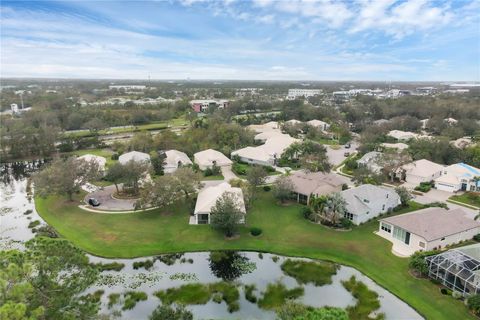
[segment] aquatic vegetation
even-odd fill
[[[316,285],[316,286],[320,286],[332,283],[332,276],[337,273],[338,266],[334,264],[329,262],[319,261],[308,261],[288,259],[282,263],[281,268],[283,272],[287,275],[292,277],[296,279],[299,284],[303,284],[312,283]]]
[[[257,302],[257,298],[254,293],[255,289],[256,291],[256,285],[254,284],[250,284],[252,285],[245,285],[244,287],[245,299],[250,302],[252,303],[256,303]]]
[[[109,310],[111,308],[118,303],[120,298],[120,294],[116,293],[110,293],[108,297],[108,306]]]
[[[133,291],[129,291],[125,293],[124,294],[124,304],[122,308],[122,310],[129,310],[134,308],[139,301],[144,301],[148,299],[147,293],[143,292]]]
[[[38,220],[34,220],[36,221],[33,221],[28,224],[28,228],[30,228],[31,229],[36,227],[42,223]]]
[[[125,265],[123,263],[115,262],[107,263],[103,263],[99,262],[101,263],[92,264],[96,267],[101,271],[119,271],[123,269]]]
[[[304,294],[304,290],[303,287],[297,287],[292,289],[288,289],[283,283],[277,282],[278,283],[268,284],[267,288],[262,297],[258,302],[259,307],[263,309],[276,309],[280,307],[285,304],[288,300],[292,300],[296,299]]]
[[[149,270],[153,267],[154,263],[154,260],[146,259],[148,260],[141,261],[137,261],[133,263],[133,268],[136,270],[140,268],[146,268],[144,269]]]
[[[273,262],[276,262],[274,263],[278,262],[279,258],[278,256],[272,256],[271,258]]]
[[[356,280],[355,276],[353,276],[347,281],[342,281],[343,286],[357,299],[356,305],[347,307],[347,311],[351,320],[360,320],[367,319],[382,320],[386,317],[383,313],[377,314],[376,317],[371,317],[372,312],[374,312],[380,308],[380,304],[377,293],[371,290],[362,282]]]
[[[198,278],[196,274],[194,273],[175,273],[169,277],[171,281],[172,280],[176,280],[189,281],[198,281]]]
[[[187,305],[198,305],[205,304],[211,300],[219,304],[223,300],[227,304],[229,312],[233,312],[239,310],[239,292],[236,284],[223,281],[218,283],[208,284],[194,283],[185,285],[175,288],[169,288],[169,289],[156,292],[155,295],[165,304],[177,303]]]
[[[177,260],[181,259],[183,255],[182,253],[177,253],[173,254],[167,254],[161,255],[156,257],[156,260],[158,260],[162,262],[167,265],[173,265],[176,261]]]

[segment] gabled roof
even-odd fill
[[[232,152],[232,156],[238,155],[240,157],[257,160],[266,162],[270,160],[272,158],[269,154],[259,147],[253,147],[249,146]]]
[[[419,210],[409,213],[386,218],[380,220],[399,227],[409,232],[420,236],[426,240],[431,241],[455,234],[475,228],[480,228],[480,222],[474,220],[467,217],[465,212],[461,209],[448,210],[443,208],[433,207]]]
[[[165,167],[178,167],[179,161],[183,165],[187,165],[192,164],[192,162],[187,155],[183,152],[176,150],[169,150],[165,152],[166,157],[164,163],[165,161]]]
[[[409,174],[422,177],[430,177],[435,174],[442,171],[445,167],[441,165],[425,159],[421,159],[405,165],[402,168]]]
[[[342,186],[343,182],[339,177],[331,173],[298,171],[289,176],[290,180],[294,186],[294,191],[300,194],[308,195],[313,194],[325,195],[331,193],[339,191],[339,188]]]
[[[132,151],[121,155],[119,158],[119,162],[123,164],[124,164],[132,160],[138,162],[146,161],[150,161],[150,155],[142,152],[134,151]]]
[[[378,202],[383,203],[388,196],[389,202],[396,204],[398,204],[400,199],[398,194],[393,190],[383,187],[373,185],[369,184],[365,184],[354,188],[342,191],[340,193],[347,203],[347,211],[351,213],[356,214],[362,213],[368,211]]]
[[[442,170],[447,173],[443,175],[435,180],[436,182],[440,182],[454,184],[459,184],[462,179],[471,180],[476,177],[480,177],[480,169],[474,167],[463,163],[458,163],[446,167]],[[477,182],[477,186],[480,186],[480,181]]]
[[[314,127],[318,127],[327,125],[329,124],[323,121],[314,119],[315,120],[311,120],[307,122],[307,124]]]
[[[279,130],[268,130],[270,131],[265,131],[257,134],[256,136],[255,134],[254,140],[259,140],[264,141],[275,136],[282,135],[284,134]]]
[[[90,154],[87,154],[77,157],[78,160],[83,160],[88,162],[95,161],[100,166],[105,166],[106,162],[107,161],[105,157]]]
[[[233,193],[239,205],[239,209],[244,213],[246,212],[243,197],[243,193],[241,188],[231,187],[230,183],[224,182],[218,185],[205,188],[200,191],[198,195],[194,211],[195,214],[200,213],[210,213],[211,209],[215,206],[217,200],[226,192]]]
[[[208,150],[201,151],[194,154],[194,158],[196,163],[200,165],[210,165],[215,161],[218,166],[227,165],[234,163],[229,159],[222,153],[218,151],[211,149],[206,149]]]

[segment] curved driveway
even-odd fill
[[[114,185],[103,187],[103,190],[98,190],[87,195],[84,200],[88,206],[88,198],[95,198],[100,202],[100,206],[94,207],[90,207],[95,209],[109,211],[118,211],[133,210],[136,199],[114,199],[112,196],[116,189]]]

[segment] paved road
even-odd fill
[[[336,150],[332,149],[330,146],[326,146],[327,148],[327,154],[329,158],[330,163],[334,166],[340,165],[339,164],[343,161],[344,161],[346,157],[344,155],[345,152],[353,153],[357,148],[358,147],[358,143],[356,142],[352,142],[350,148],[346,149],[344,146],[340,146],[340,149]]]
[[[88,194],[85,198],[85,203],[89,204],[88,203],[88,198],[95,198],[102,204],[94,209],[110,211],[115,211],[134,210],[134,204],[136,200],[132,199],[115,199],[111,196],[116,190],[115,186],[111,185],[103,188],[103,190],[99,190]]]

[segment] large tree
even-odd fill
[[[238,229],[238,226],[242,219],[244,215],[240,208],[240,203],[235,194],[229,192],[225,192],[216,202],[214,206],[210,212],[210,222],[212,227],[224,233],[226,237],[231,237],[235,234]]]
[[[132,159],[123,165],[124,171],[124,175],[123,180],[124,182],[123,189],[129,188],[133,194],[139,194],[139,184],[141,180],[146,178],[147,175],[150,168],[150,164],[144,161],[135,161]]]
[[[25,251],[12,250],[0,252],[0,281],[0,319],[91,319],[95,317],[99,308],[99,303],[83,293],[89,287],[95,283],[98,275],[98,270],[90,264],[86,254],[66,240],[38,237],[26,243]]]
[[[401,170],[402,166],[412,161],[412,159],[410,155],[407,151],[403,151],[399,152],[395,150],[387,150],[380,156],[378,162],[382,167],[385,174],[389,177],[391,182],[393,182],[396,175]]]
[[[292,182],[288,176],[282,176],[278,178],[277,179],[273,186],[273,193],[276,199],[280,200],[281,203],[283,203],[287,200],[290,199],[294,188],[294,186]]]
[[[52,194],[64,194],[68,196],[69,200],[73,200],[73,194],[79,191],[82,185],[90,181],[98,180],[101,176],[101,172],[98,164],[95,160],[88,161],[71,157],[67,159],[57,159],[41,171],[34,175],[35,190],[39,196],[46,196]]]
[[[324,220],[329,222],[334,225],[338,225],[341,219],[343,218],[346,211],[346,206],[347,204],[344,198],[338,193],[334,193],[329,195],[323,208],[322,216]]]

